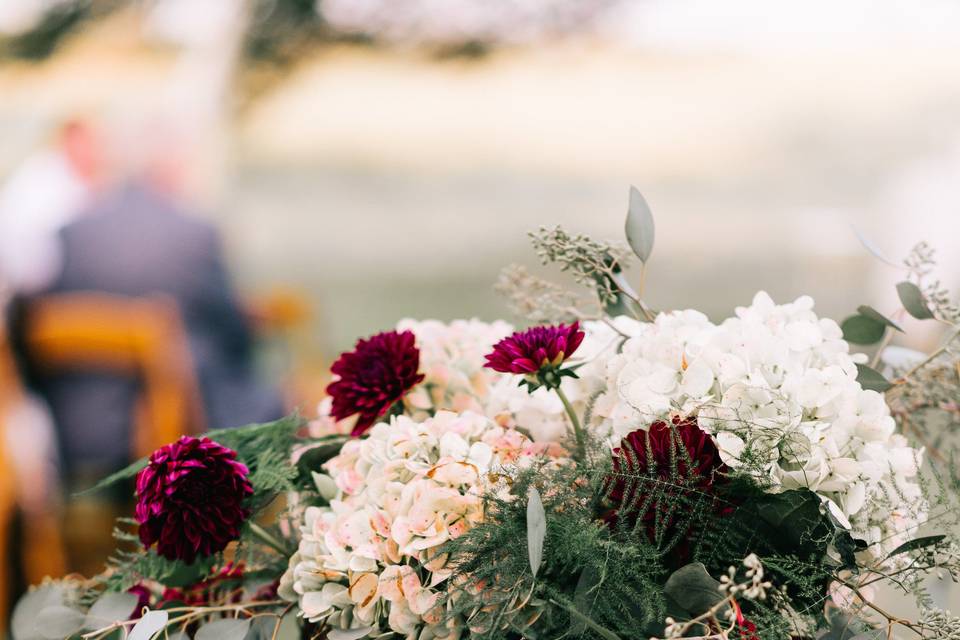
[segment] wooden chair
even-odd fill
[[[132,457],[139,458],[183,435],[200,432],[203,427],[203,412],[186,336],[177,305],[169,298],[162,296],[130,298],[98,293],[72,293],[49,296],[31,303],[24,324],[25,347],[36,366],[44,371],[108,371],[140,377],[142,384],[142,392],[134,425]]]
[[[203,412],[187,338],[176,302],[165,296],[133,298],[90,292],[52,295],[31,302],[22,319],[22,341],[33,366],[42,374],[81,371],[104,371],[139,378],[141,385],[132,418],[131,459],[140,458],[184,435],[203,431]],[[69,499],[60,522],[70,571],[86,574],[98,572],[112,548],[111,532],[115,518],[127,508],[96,496]]]
[[[25,509],[22,490],[9,446],[8,420],[22,403],[26,402],[26,395],[18,375],[5,329],[0,324],[0,557],[3,567],[0,571],[0,626],[6,629],[9,614],[8,607],[13,588],[11,571],[7,561],[11,559],[11,545],[18,509],[22,514],[22,529],[21,562],[24,579],[30,583],[38,583],[46,576],[62,576],[66,566],[57,505],[33,505]],[[43,477],[46,473],[45,460],[21,460],[21,464],[31,465],[31,474],[37,474],[48,487],[55,487],[56,479]]]

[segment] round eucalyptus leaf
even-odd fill
[[[250,628],[251,624],[250,619],[222,619],[211,622],[200,627],[195,635],[195,640],[244,640]]]
[[[40,611],[36,619],[35,626],[40,631],[41,637],[51,640],[59,640],[70,637],[82,629],[85,617],[81,611],[59,604],[46,607]]]
[[[15,606],[11,619],[11,628],[13,640],[38,640],[43,638],[37,625],[37,619],[40,612],[47,607],[62,604],[63,600],[63,589],[55,584],[37,588],[24,595]]]
[[[667,580],[664,587],[664,593],[671,598],[686,611],[694,616],[701,615],[722,600],[723,596],[719,589],[720,583],[709,574],[702,563],[696,562],[684,566],[672,573]]]
[[[879,372],[866,365],[861,364],[857,364],[858,373],[857,380],[864,389],[876,391],[882,393],[894,386]]]
[[[628,244],[640,260],[645,263],[651,255],[654,242],[655,232],[654,220],[650,209],[640,191],[631,185],[630,191],[628,213],[625,228]]]
[[[841,327],[844,339],[848,342],[860,345],[868,345],[877,343],[882,339],[886,329],[885,324],[867,316],[858,314],[848,317],[842,322]]]
[[[873,308],[867,305],[862,305],[857,308],[859,314],[877,321],[898,331],[903,332],[902,328],[890,319]]]
[[[544,542],[546,531],[546,517],[540,494],[536,487],[531,484],[528,494],[528,500],[526,516],[527,526],[528,557],[532,574],[535,578],[542,562]]]
[[[328,632],[327,638],[330,640],[358,640],[367,637],[375,628],[371,626],[361,628],[341,630],[342,629],[335,629]]]
[[[898,296],[904,308],[913,317],[919,319],[934,319],[934,314],[930,309],[922,292],[916,284],[908,281],[903,281],[896,285]]]
[[[169,614],[165,611],[152,610],[147,612],[137,623],[133,628],[127,640],[150,640],[165,627],[169,619]]]
[[[277,628],[279,621],[273,617],[260,617],[253,620],[244,640],[274,640],[274,632]]]
[[[115,622],[129,619],[138,603],[138,599],[136,595],[124,592],[106,592],[91,607],[85,617],[84,628],[88,630],[96,630],[101,629]]]

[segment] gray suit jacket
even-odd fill
[[[251,358],[252,336],[230,284],[223,261],[218,234],[212,226],[179,212],[165,197],[141,187],[129,186],[106,198],[61,231],[64,270],[45,294],[90,291],[133,297],[162,293],[177,301],[188,336],[209,428],[230,427],[278,418],[283,408],[276,392],[257,383],[253,375]],[[129,460],[132,410],[139,381],[91,371],[47,376],[31,373],[32,385],[49,401],[57,426],[66,471],[100,472],[121,466]]]

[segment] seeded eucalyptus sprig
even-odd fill
[[[529,234],[535,251],[543,264],[558,264],[562,271],[570,273],[576,282],[595,289],[601,303],[607,305],[616,303],[620,288],[613,278],[629,265],[630,251],[625,245],[596,240],[584,234],[571,234],[559,226],[551,228],[542,227],[538,230]]]

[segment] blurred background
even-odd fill
[[[657,242],[647,279],[650,302],[659,308],[695,306],[720,319],[764,288],[780,302],[812,294],[821,314],[842,318],[864,302],[889,311],[900,272],[869,254],[863,242],[896,263],[921,239],[936,249],[945,285],[960,284],[960,5],[951,0],[901,1],[623,0],[0,0],[0,295],[7,309],[0,377],[7,455],[18,472],[0,487],[5,513],[33,533],[24,540],[0,532],[0,547],[17,558],[8,591],[60,570],[96,571],[109,544],[110,518],[126,499],[70,501],[76,523],[60,541],[54,523],[62,495],[185,429],[234,426],[300,407],[309,415],[322,393],[330,360],[360,337],[391,326],[401,317],[506,317],[509,312],[491,288],[502,265],[536,263],[524,234],[544,224],[616,239],[621,237],[629,184],[643,191],[657,218]],[[925,349],[937,338],[917,330],[902,344]]]

